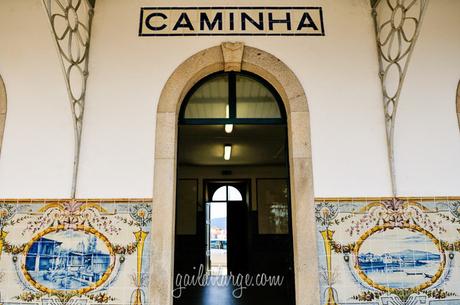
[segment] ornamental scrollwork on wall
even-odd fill
[[[395,178],[394,162],[394,128],[396,115],[401,93],[408,68],[410,59],[420,32],[422,21],[427,8],[428,0],[377,0],[373,6],[373,11],[380,68],[379,74],[382,86],[388,150],[393,192],[394,197],[397,194]]]
[[[392,199],[372,203],[368,205],[360,211],[362,213],[359,218],[351,222],[351,226],[346,230],[351,236],[355,236],[363,231],[375,226],[400,227],[415,225],[420,225],[424,227],[428,227],[431,231],[438,230],[441,234],[446,231],[439,221],[433,221],[426,213],[426,209],[418,203],[411,201],[407,201],[394,198]]]
[[[130,215],[134,220],[138,222],[141,227],[143,227],[147,225],[151,222],[152,218],[152,208],[150,204],[146,203],[142,204],[141,204],[130,207],[129,210]]]
[[[75,198],[79,161],[82,128],[85,105],[85,101],[86,87],[88,75],[88,63],[91,29],[93,14],[93,3],[88,0],[42,0],[47,13],[52,34],[57,47],[64,76],[67,88],[68,97],[70,102],[72,116],[74,125],[75,143],[74,165],[72,182],[71,197]]]
[[[329,226],[333,220],[334,220],[337,215],[338,211],[337,207],[333,204],[328,202],[324,202],[317,205],[316,204],[315,211],[315,215],[317,223],[323,226]]]
[[[6,121],[7,109],[7,95],[5,85],[1,76],[0,74],[0,155],[1,153],[1,149],[2,145],[5,126]]]
[[[0,229],[2,229],[7,223],[9,221],[15,216],[16,210],[16,205],[4,203],[5,204],[0,204]]]
[[[460,81],[459,81],[457,89],[456,102],[456,109],[458,122],[459,130],[460,128]]]
[[[460,201],[454,201],[449,204],[449,206],[450,210],[453,216],[460,220]]]

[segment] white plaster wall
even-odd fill
[[[45,13],[39,0],[0,0],[0,73],[4,80],[7,92],[8,109],[0,163],[0,198],[21,198],[66,197],[70,195],[73,156],[73,130],[66,90],[57,55],[49,30]]]
[[[390,184],[386,154],[383,114],[375,43],[369,4],[367,0],[284,1],[282,5],[323,6],[327,37],[138,37],[139,9],[143,6],[189,6],[197,3],[182,1],[154,1],[98,0],[94,22],[90,62],[90,75],[88,87],[78,195],[82,197],[147,197],[152,195],[155,124],[155,113],[159,95],[168,77],[182,61],[199,51],[228,40],[244,42],[248,45],[262,49],[275,55],[287,64],[299,78],[305,89],[309,102],[311,117],[315,196],[379,196],[390,195]],[[279,5],[279,1],[240,1],[232,1],[232,5],[259,6]],[[229,5],[226,1],[208,1],[200,1],[200,5]]]
[[[282,5],[319,6],[324,7],[326,37],[137,37],[140,6],[185,6],[191,3],[183,1],[156,1],[98,0],[94,22],[82,147],[78,197],[152,197],[155,124],[155,112],[160,92],[168,77],[179,64],[194,53],[227,40],[240,41],[271,53],[283,60],[299,78],[307,94],[311,116],[315,196],[383,196],[391,194],[385,143],[382,102],[370,8],[367,0],[290,1]],[[0,198],[17,197],[69,197],[73,157],[73,129],[65,85],[41,1],[32,0],[0,0],[0,69],[8,94],[8,112],[0,165]],[[460,160],[460,140],[455,113],[455,91],[460,75],[460,40],[457,31],[460,27],[460,3],[456,0],[431,1],[407,77],[396,122],[395,147],[399,195],[422,196],[458,195]],[[278,1],[233,1],[231,5],[278,5]],[[229,5],[224,1],[201,1],[200,5]]]
[[[419,38],[411,61],[406,80],[401,96],[399,110],[397,116],[395,137],[396,171],[398,182],[399,194],[404,195],[431,196],[444,196],[460,195],[460,136],[455,107],[457,85],[460,78],[460,0],[435,0],[430,1]]]

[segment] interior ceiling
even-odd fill
[[[237,74],[236,83],[237,117],[246,118],[280,118],[279,107],[273,94],[261,83],[249,77]],[[221,75],[207,81],[198,88],[189,99],[185,112],[185,118],[227,118],[226,108],[229,98],[228,75]]]
[[[235,125],[232,133],[226,134],[223,125],[181,125],[179,129],[178,163],[182,165],[200,166],[230,166],[279,165],[284,164],[285,160],[286,144],[286,135],[285,126],[281,125]],[[232,155],[230,160],[226,161],[223,157],[225,144],[232,144]]]

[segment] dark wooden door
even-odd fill
[[[247,222],[248,214],[247,203],[240,201],[235,201],[227,203],[227,245],[228,243],[227,252],[227,256],[228,272],[233,274],[246,273],[248,261],[247,244],[248,235],[247,230]]]
[[[247,184],[242,183],[231,185],[238,189],[243,196],[243,201],[229,201],[227,204],[227,264],[229,274],[247,273],[248,267],[248,220],[249,216],[248,211],[248,203],[246,202]]]

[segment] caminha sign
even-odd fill
[[[222,36],[229,35],[286,36],[325,36],[322,7],[193,7],[143,7],[140,13],[140,21],[139,36],[209,36],[218,35]]]

